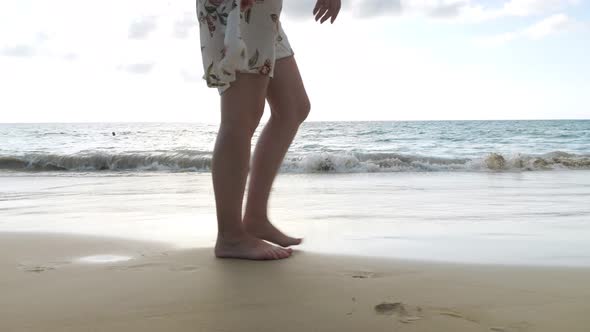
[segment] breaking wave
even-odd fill
[[[489,153],[477,158],[445,158],[430,156],[390,153],[312,153],[295,156],[287,155],[280,171],[290,173],[352,173],[375,172],[434,172],[467,171],[531,171],[554,170],[575,170],[590,169],[590,155],[580,155],[556,151],[549,153],[536,155],[528,154],[517,154],[505,155],[498,153]],[[116,154],[97,152],[66,155],[50,154],[27,154],[20,156],[0,156],[0,170],[23,171],[184,171],[211,171],[211,152],[183,150],[174,152],[144,153],[124,153]]]

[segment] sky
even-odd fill
[[[590,119],[590,0],[343,0],[342,11],[334,24],[313,21],[314,0],[284,0],[281,22],[293,49],[312,107],[308,121],[523,119]],[[194,0],[161,1],[149,0],[2,0],[0,4],[0,122],[107,122],[114,121],[219,122],[219,92],[205,85]],[[267,105],[263,122],[270,113]]]

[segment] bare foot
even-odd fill
[[[260,221],[252,222],[254,221],[244,218],[244,227],[247,232],[256,237],[279,245],[283,247],[288,247],[292,245],[298,245],[302,242],[302,238],[296,238],[288,236],[283,233],[273,225],[267,220],[262,222]]]
[[[290,257],[292,250],[290,249],[285,249],[268,243],[260,239],[245,233],[244,235],[238,238],[227,239],[220,236],[218,237],[214,252],[217,257],[222,258],[235,258],[257,260],[270,260],[281,259]]]

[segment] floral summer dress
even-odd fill
[[[256,0],[253,6],[244,12],[240,10],[240,0],[197,0],[197,13],[199,22],[201,50],[204,72],[203,78],[206,82],[208,87],[216,87],[221,95],[236,78],[236,71],[250,73],[257,73],[273,77],[275,60],[293,55],[294,53],[283,30],[279,19],[282,8],[282,0]]]

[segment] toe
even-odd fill
[[[285,242],[289,245],[299,245],[301,242],[301,240],[293,238],[287,238],[289,239]]]
[[[279,247],[278,251],[281,258],[286,258],[290,256],[290,254],[287,250],[281,249]]]
[[[292,252],[292,250],[284,250],[285,256],[286,257],[290,257]]]
[[[295,238],[287,236],[286,237],[286,242],[290,244],[291,245],[299,245],[302,241],[302,239],[300,238]]]
[[[278,257],[280,259],[285,258],[285,254],[284,251],[281,250],[277,248],[273,250]]]
[[[270,257],[272,257],[269,259],[280,259],[280,257],[278,253],[277,254],[276,250],[270,249],[269,252]]]

